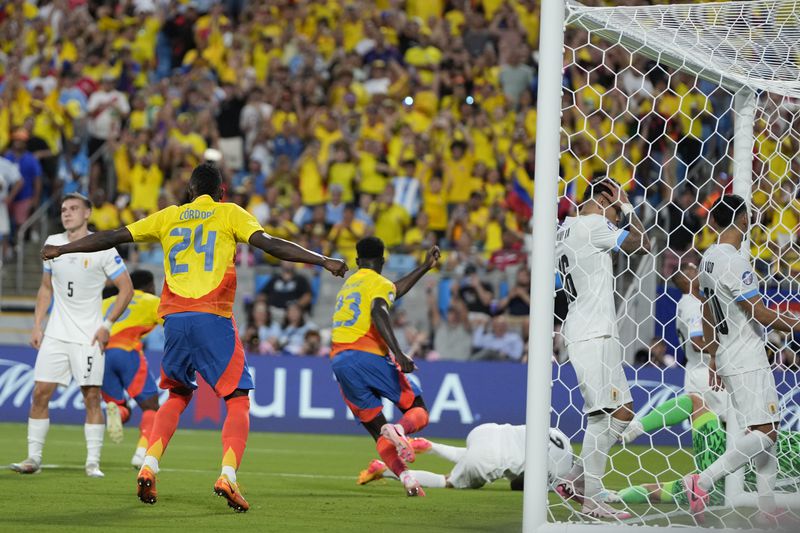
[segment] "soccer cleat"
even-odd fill
[[[604,489],[594,498],[598,501],[606,503],[623,503],[617,492],[610,490]]]
[[[37,474],[41,472],[41,466],[40,462],[32,458],[26,458],[25,460],[19,463],[15,463],[10,465],[10,469],[21,474]]]
[[[361,471],[358,477],[357,484],[360,485],[364,485],[370,482],[383,478],[383,474],[387,468],[385,464],[381,461],[376,459],[376,460],[371,461],[367,469]]]
[[[621,441],[626,444],[630,444],[638,437],[644,433],[644,429],[641,422],[638,420],[633,420],[622,433],[620,437]]]
[[[403,483],[407,496],[412,497],[424,497],[425,493],[422,487],[418,481],[414,477],[409,474],[409,475],[404,476]]]
[[[428,440],[424,438],[418,437],[409,439],[415,454],[426,453],[430,452],[432,448],[432,443]]]
[[[95,478],[104,478],[104,473],[100,469],[98,463],[89,463],[85,465],[85,472],[88,477]]]
[[[704,513],[709,497],[707,492],[700,487],[699,482],[699,474],[689,474],[682,479],[685,492],[690,505],[690,511],[699,523],[704,523]]]
[[[116,403],[108,402],[106,408],[106,428],[110,439],[113,443],[118,444],[122,442],[123,438],[123,424],[119,407]]]
[[[237,512],[246,512],[250,507],[248,503],[244,498],[241,493],[237,482],[231,482],[227,475],[222,474],[217,480],[214,486],[214,493],[218,496],[226,498],[229,507],[230,507]]]
[[[395,447],[399,457],[408,464],[415,461],[415,452],[409,440],[405,435],[403,428],[398,424],[384,424],[381,429],[381,435],[392,443]]]
[[[632,518],[632,514],[626,511],[615,509],[603,503],[591,503],[588,501],[583,506],[581,513],[590,518],[603,520],[607,519],[624,520]]]
[[[142,467],[146,453],[146,450],[143,448],[137,448],[137,449],[131,460],[131,465],[138,470]]]
[[[155,473],[148,466],[143,466],[140,470],[137,477],[137,497],[144,503],[153,504],[157,503],[156,477]]]
[[[577,504],[583,505],[585,501],[584,497],[576,492],[574,490],[573,486],[571,482],[564,482],[557,485],[555,491],[563,500],[568,501],[574,500]]]

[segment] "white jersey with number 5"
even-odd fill
[[[51,274],[53,290],[53,306],[44,335],[62,341],[89,345],[102,322],[102,293],[107,278],[114,280],[127,269],[116,250],[112,249],[98,252],[67,254],[44,262],[44,271]],[[50,235],[44,244],[63,245],[69,242],[66,233]]]
[[[562,283],[569,302],[568,312],[562,333],[567,344],[602,337],[618,337],[614,296],[614,278],[611,252],[616,251],[628,235],[628,231],[620,229],[599,213],[566,218],[557,231],[556,259]]]
[[[739,307],[738,302],[750,299],[759,294],[757,281],[749,261],[743,257],[735,247],[729,244],[717,244],[709,247],[703,256],[700,267],[700,287],[713,311],[717,340],[719,344],[717,351],[717,370],[720,375],[727,376],[769,367],[766,354],[763,329],[757,321]]]

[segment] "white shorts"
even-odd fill
[[[567,347],[567,352],[577,376],[580,390],[584,400],[583,412],[588,413],[608,409],[615,409],[631,402],[632,398],[627,380],[623,368],[623,360],[621,347],[618,340],[610,337],[602,337],[583,341],[570,343]]]
[[[9,235],[11,230],[9,214],[7,206],[3,200],[0,200],[0,240],[8,235]]]
[[[34,370],[34,381],[57,383],[66,387],[73,377],[79,386],[101,386],[103,382],[104,368],[104,355],[98,346],[67,342],[44,336],[37,357]]]
[[[496,434],[489,425],[479,425],[468,434],[466,441],[467,446],[463,454],[458,460],[450,474],[448,480],[453,487],[459,489],[477,489],[502,477],[504,470],[491,452],[499,447],[495,444]]]
[[[729,396],[727,390],[715,391],[708,385],[709,374],[709,370],[707,366],[701,365],[686,371],[685,376],[684,393],[694,393],[702,397],[706,407],[724,421],[727,413]]]
[[[723,382],[730,395],[732,405],[740,423],[743,428],[750,427],[756,425],[781,422],[780,408],[774,376],[769,368],[764,368],[745,373],[723,376]]]

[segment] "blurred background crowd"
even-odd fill
[[[18,227],[49,199],[77,190],[89,196],[94,205],[92,223],[97,230],[116,228],[183,199],[192,166],[204,160],[217,161],[225,173],[227,197],[255,215],[268,233],[347,260],[353,269],[356,240],[371,233],[383,239],[389,252],[387,269],[396,273],[412,268],[434,242],[444,251],[440,278],[425,288],[425,310],[397,307],[395,326],[404,348],[419,358],[525,360],[530,273],[524,246],[532,213],[539,15],[538,0],[225,0],[160,1],[11,0],[3,3],[0,19],[0,197],[6,207],[0,218],[4,258],[14,256],[13,241],[41,236],[18,234]],[[569,31],[564,80],[564,127],[559,218],[572,214],[589,178],[606,173],[623,185],[652,231],[662,233],[659,269],[667,279],[679,261],[702,251],[712,240],[702,229],[707,208],[730,184],[732,137],[731,95],[708,82],[670,73],[617,47],[588,41],[585,31]],[[782,106],[761,129],[757,140],[754,197],[762,223],[751,240],[761,273],[777,281],[800,270],[795,244],[798,229],[797,168],[800,128],[791,106]],[[328,324],[313,324],[309,313],[318,295],[317,271],[275,264],[269,272],[258,277],[241,334],[250,351],[267,354],[325,355]],[[127,251],[129,263],[161,265],[162,249],[142,247]],[[236,259],[242,265],[271,265],[270,259],[242,249]]]

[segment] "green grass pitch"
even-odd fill
[[[0,490],[5,496],[0,502],[0,530],[7,531],[120,531],[163,530],[218,531],[233,527],[254,531],[387,531],[405,527],[427,531],[519,531],[522,520],[522,493],[509,491],[505,480],[476,491],[428,489],[426,498],[406,498],[399,483],[384,479],[366,486],[355,485],[356,474],[375,456],[374,445],[368,435],[346,436],[252,433],[239,478],[252,509],[247,514],[236,514],[211,492],[219,470],[221,447],[219,431],[178,430],[163,460],[158,486],[159,500],[153,507],[139,502],[135,494],[135,472],[129,463],[137,435],[136,427],[126,427],[125,442],[119,445],[105,441],[102,465],[106,479],[86,479],[82,466],[86,451],[82,426],[52,425],[45,449],[44,464],[53,466],[34,476],[22,476],[8,470],[0,472]],[[613,452],[614,469],[604,479],[609,488],[621,488],[631,482],[649,482],[655,474],[670,479],[691,469],[691,458],[680,450],[655,451],[640,449]],[[0,466],[23,459],[26,449],[26,428],[24,424],[0,424]],[[420,456],[413,467],[446,474],[452,465],[433,456]],[[568,519],[571,513],[561,504],[550,507],[558,520]],[[637,506],[636,513],[653,514],[647,506]],[[672,522],[688,523],[688,517],[675,517]],[[665,513],[675,508],[658,506]],[[651,523],[666,525],[662,519]],[[552,504],[559,500],[551,493]],[[620,472],[632,473],[627,479]]]

